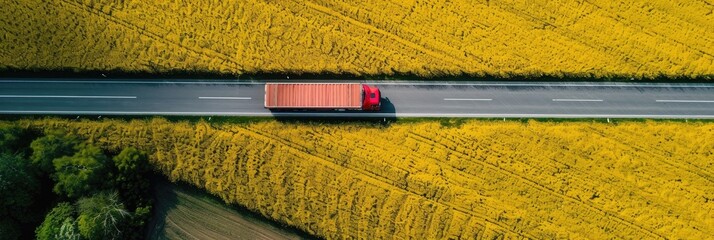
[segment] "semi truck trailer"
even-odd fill
[[[380,90],[376,87],[358,83],[266,83],[265,88],[265,108],[272,111],[295,110],[326,110],[343,111],[347,110],[362,111],[379,111],[381,106],[380,97]]]

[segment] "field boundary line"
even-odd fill
[[[632,83],[622,82],[618,83],[578,82],[516,82],[462,81],[390,81],[358,80],[344,83],[361,83],[374,85],[391,86],[474,86],[497,87],[548,87],[552,88],[563,87],[582,87],[605,88],[714,88],[714,84],[700,83],[689,83],[689,84],[665,82],[659,83]],[[282,79],[266,80],[241,80],[237,79],[225,81],[214,79],[168,79],[165,81],[159,81],[155,79],[147,79],[147,81],[141,81],[141,79],[124,78],[116,79],[109,79],[93,78],[85,80],[53,80],[53,78],[29,78],[22,80],[22,78],[6,78],[0,77],[0,84],[11,83],[52,83],[101,84],[184,84],[207,85],[262,85],[268,83],[293,83],[298,81],[289,82]],[[331,83],[335,81],[306,79],[299,80],[306,83]]]
[[[182,116],[255,116],[278,117],[340,117],[338,118],[353,117],[382,118],[391,117],[399,117],[408,118],[413,117],[436,118],[567,118],[572,119],[587,118],[596,118],[600,119],[609,118],[636,119],[640,118],[651,119],[714,119],[714,115],[660,115],[654,114],[630,115],[608,114],[530,114],[486,113],[482,114],[436,113],[331,113],[318,112],[320,113],[281,112],[275,113],[267,112],[201,112],[179,111],[97,111],[75,110],[0,110],[0,114],[45,114],[68,115],[93,115],[97,114],[112,115],[140,115],[144,116],[151,115]]]

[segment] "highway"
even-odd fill
[[[287,117],[291,116],[344,117],[463,117],[504,118],[655,118],[714,119],[714,84],[632,83],[498,82],[407,82],[397,81],[383,82],[365,81],[365,83],[378,86],[382,90],[383,108],[382,112],[271,112],[263,108],[264,82],[245,82],[178,80],[122,80],[88,79],[75,80],[65,79],[0,79],[0,114],[118,115],[185,115],[208,116],[268,116]]]

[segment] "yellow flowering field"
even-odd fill
[[[676,76],[693,77],[714,75],[714,5],[703,0],[683,1],[655,0],[613,1],[609,0],[569,1],[536,0],[532,1],[494,0],[479,1],[463,0],[441,1],[314,0],[304,1],[233,0],[215,1],[61,0],[5,0],[0,6],[0,68],[37,69],[110,70],[161,72],[175,70],[217,72],[235,74],[254,74],[264,72],[313,73],[389,74],[402,73],[428,77],[461,74],[508,76],[570,75],[588,77],[628,76],[635,77]]]
[[[236,124],[203,122],[171,122],[158,118],[150,120],[131,120],[80,121],[53,119],[17,121],[24,127],[40,129],[63,128],[110,150],[131,146],[139,146],[150,154],[150,161],[154,168],[175,181],[184,181],[206,189],[229,203],[236,203],[274,219],[328,239],[476,238],[517,237],[540,238],[623,238],[642,239],[663,238],[714,239],[714,124],[702,122],[627,122],[611,123],[575,122],[507,122],[468,120],[459,125],[445,125],[437,121],[406,122],[383,126],[350,123],[342,124],[290,123],[271,121]]]

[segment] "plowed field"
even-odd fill
[[[237,210],[213,198],[204,192],[184,186],[167,182],[166,179],[153,179],[153,193],[156,199],[154,207],[154,215],[149,226],[150,231],[146,239],[248,239],[275,240],[302,239],[298,234],[283,229],[263,219],[255,217],[243,211]]]

